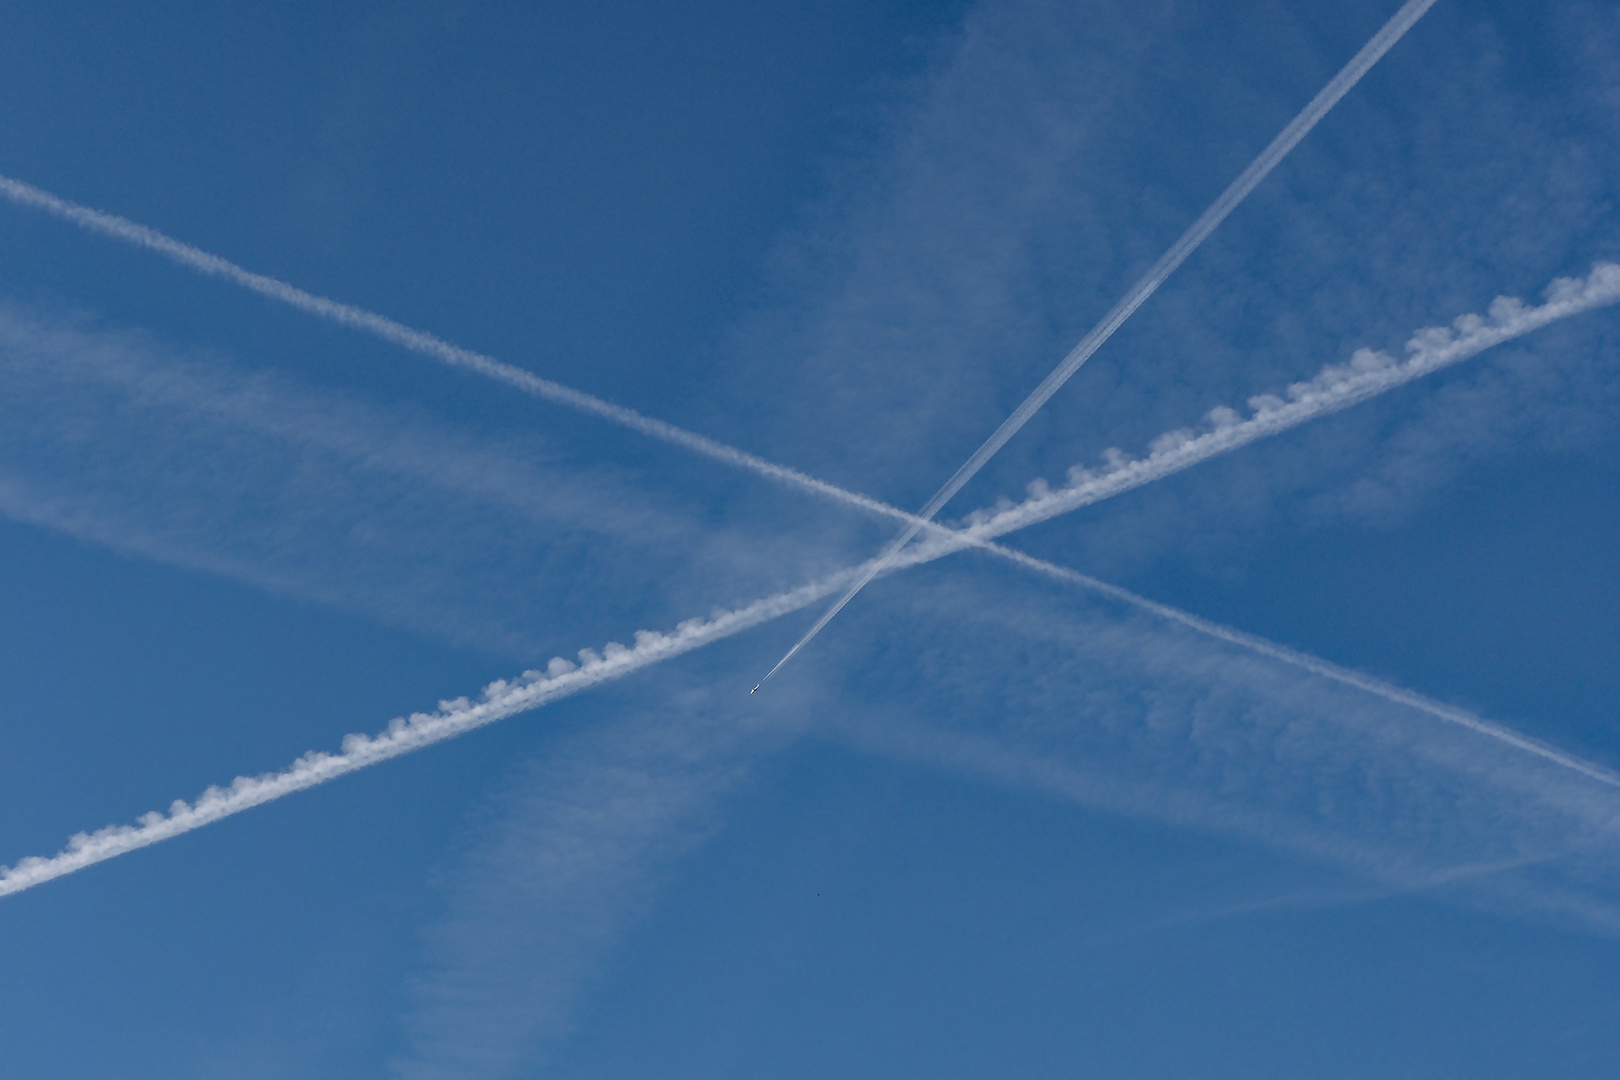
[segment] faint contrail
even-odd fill
[[[1215,638],[1418,711],[1481,734],[1620,790],[1620,774],[1583,760],[1508,728],[1359,672],[1148,599],[1117,586],[1059,566],[1013,552],[1023,564],[1047,576],[1104,595]]]
[[[1399,10],[1190,227],[915,515],[921,520],[907,525],[870,565],[876,568],[858,578],[761,680],[766,681],[822,630],[861,590],[1017,432],[1174,271],[1429,8],[1436,0],[1410,0]]]
[[[397,719],[379,736],[349,735],[338,755],[312,752],[281,773],[239,778],[227,789],[210,788],[193,804],[175,801],[168,814],[149,812],[134,826],[113,826],[71,838],[68,848],[52,858],[31,857],[0,871],[0,896],[20,891],[93,864],[197,828],[249,808],[550,702],[703,646],[815,603],[855,579],[924,564],[968,548],[985,550],[1054,579],[1110,597],[1202,633],[1462,727],[1612,787],[1620,787],[1620,776],[1500,725],[1368,676],[1139,596],[1121,588],[994,543],[989,539],[1155,480],[1216,455],[1359,401],[1551,322],[1620,299],[1620,266],[1600,263],[1586,280],[1560,279],[1548,290],[1550,301],[1533,309],[1504,296],[1491,305],[1491,320],[1469,315],[1455,321],[1460,334],[1436,327],[1420,332],[1409,344],[1414,357],[1403,365],[1362,350],[1348,369],[1328,368],[1313,381],[1292,386],[1293,404],[1259,397],[1259,413],[1250,421],[1222,423],[1228,410],[1215,410],[1217,429],[1204,436],[1191,436],[1138,462],[1124,462],[1102,478],[1082,478],[1075,486],[978,521],[957,533],[931,523],[931,538],[874,569],[871,563],[838,571],[820,580],[714,617],[683,622],[672,634],[638,631],[633,649],[610,643],[600,656],[584,649],[580,667],[556,658],[545,672],[527,672],[516,681],[491,683],[478,701],[443,701],[438,712]]]

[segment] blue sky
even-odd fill
[[[814,618],[809,608],[482,729],[0,899],[0,1075],[26,1077],[1612,1076],[1620,1060],[1619,791],[1432,715],[971,551],[878,580],[758,696],[746,692]],[[230,260],[895,505],[918,506],[1394,10],[1396,4],[1008,2],[975,4],[617,5],[9,5],[0,17],[0,174],[146,225]],[[322,321],[45,214],[0,202],[0,864],[57,852],[71,833],[122,822],[528,670],[803,585],[875,553],[893,526]],[[1620,588],[1612,555],[1620,505],[1620,308],[1572,315],[1340,412],[1002,538],[1011,546],[1520,732],[1603,768],[1620,767]],[[950,522],[1174,431],[1377,349],[1401,359],[1413,333],[1620,259],[1620,22],[1605,4],[1441,0],[948,509]]]

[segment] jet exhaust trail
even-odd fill
[[[919,520],[904,527],[871,565],[876,567],[849,587],[764,677],[762,684],[805,647],[939,511],[1028,421],[1119,328],[1397,41],[1426,13],[1436,0],[1409,0],[1285,128],[1102,319],[915,515]]]
[[[1198,220],[1137,286],[1062,363],[978,453],[984,456],[969,472],[959,474],[916,516],[888,504],[575,389],[405,325],[380,314],[311,293],[276,278],[257,273],[139,223],[78,204],[18,180],[0,175],[0,196],[20,206],[40,210],[90,231],[158,253],[187,268],[232,282],[262,296],[339,325],[361,331],[453,367],[469,370],[534,396],[606,420],[732,466],[905,524],[905,531],[885,551],[890,557],[925,528],[941,536],[950,531],[932,528],[932,519],[943,505],[1138,306],[1435,1],[1410,0]],[[859,580],[754,689],[758,689],[868,582]]]
[[[1404,364],[1365,360],[1346,369],[1328,367],[1312,381],[1291,386],[1292,405],[1268,395],[1251,399],[1260,411],[1249,422],[1222,423],[1233,410],[1216,409],[1216,430],[1202,437],[1175,431],[1154,442],[1175,438],[1175,449],[1157,450],[1143,461],[1122,463],[1103,477],[1084,476],[1073,486],[992,516],[975,515],[969,527],[957,532],[931,522],[931,539],[902,553],[878,574],[924,564],[968,548],[987,551],[1059,581],[1098,593],[1217,639],[1363,691],[1526,752],[1605,785],[1620,788],[1620,776],[1502,726],[1371,677],[1156,602],[1107,583],[994,543],[991,539],[1162,478],[1191,465],[1359,402],[1555,321],[1620,300],[1620,266],[1599,263],[1586,279],[1558,279],[1548,290],[1549,302],[1534,308],[1506,296],[1492,303],[1490,319],[1468,314],[1454,321],[1455,330],[1433,327],[1418,332],[1407,346],[1414,356]],[[0,896],[18,892],[116,856],[165,840],[269,801],[549,703],[730,636],[820,601],[872,567],[868,563],[710,618],[682,622],[671,635],[639,630],[633,649],[610,643],[600,654],[582,649],[580,665],[554,658],[545,672],[533,671],[486,687],[479,699],[441,702],[439,711],[393,720],[379,736],[348,735],[338,755],[312,751],[283,772],[236,779],[228,788],[210,788],[192,804],[177,800],[168,811],[145,814],[135,826],[117,825],[74,836],[64,851],[51,858],[31,857],[0,871]]]
[[[603,419],[771,480],[898,520],[908,519],[906,512],[698,434],[545,378],[370,311],[313,294],[275,278],[259,274],[136,222],[80,205],[17,180],[0,176],[0,196],[18,205],[43,211],[90,231],[158,253],[187,268],[237,284],[257,294],[334,323],[369,334],[452,367],[464,369],[505,384],[530,395]]]

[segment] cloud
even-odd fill
[[[584,413],[787,486],[889,516],[896,514],[892,508],[738,449],[459,346],[376,313],[307,292],[281,280],[253,272],[138,223],[86,207],[11,178],[0,176],[0,196],[20,206],[41,210],[84,229],[160,254],[190,269],[227,280],[250,291],[338,325],[366,333],[449,366],[464,369],[521,392]]]

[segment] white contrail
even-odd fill
[[[459,346],[376,313],[307,292],[279,279],[259,274],[136,222],[80,205],[17,180],[0,176],[0,196],[18,205],[41,210],[85,229],[161,254],[190,269],[228,280],[260,295],[340,325],[364,332],[455,368],[466,369],[535,396],[623,426],[761,476],[888,517],[906,520],[906,512],[698,434],[555,382],[489,356]]]
[[[1079,343],[915,515],[921,520],[906,525],[871,564],[874,568],[854,582],[760,681],[762,685],[817,635],[923,527],[991,459],[1211,233],[1426,11],[1436,0],[1409,0],[1307,105]]]
[[[72,837],[66,849],[54,857],[30,857],[0,871],[0,896],[16,893],[89,866],[196,829],[261,804],[541,706],[709,644],[811,604],[835,591],[866,567],[855,567],[714,617],[683,622],[672,635],[638,631],[634,648],[609,643],[601,655],[582,649],[580,666],[555,658],[545,672],[529,671],[513,681],[498,681],[486,687],[477,702],[465,698],[440,703],[439,711],[395,719],[378,735],[351,734],[343,738],[339,755],[311,751],[282,772],[238,778],[227,788],[210,787],[193,804],[177,799],[166,814],[153,810],[133,825],[116,825]],[[1020,553],[1000,549],[1021,564],[1060,581],[1086,588],[1211,636],[1462,727],[1618,789],[1620,776],[1507,728],[1360,673],[1158,603],[1068,569]],[[929,550],[914,549],[897,557],[881,572],[889,573],[936,560],[950,553],[941,544]]]
[[[1620,774],[1578,758],[1511,729],[1367,675],[1145,598],[1122,588],[1060,566],[1012,552],[1021,563],[1044,575],[1109,597],[1226,642],[1407,707],[1470,730],[1573,771],[1611,787],[1620,789]]]
[[[619,424],[747,471],[906,524],[911,537],[920,529],[961,546],[1006,533],[1135,488],[1212,457],[1356,403],[1563,318],[1620,300],[1620,267],[1606,263],[1596,265],[1587,280],[1558,279],[1548,288],[1549,303],[1528,309],[1516,298],[1500,297],[1491,304],[1489,318],[1471,314],[1455,319],[1456,331],[1433,327],[1419,331],[1407,346],[1414,355],[1403,365],[1371,350],[1358,350],[1348,369],[1329,365],[1314,380],[1289,387],[1290,403],[1272,394],[1249,399],[1257,415],[1245,422],[1234,409],[1218,408],[1208,415],[1216,430],[1199,437],[1185,429],[1158,436],[1149,457],[1132,462],[1111,451],[1109,467],[1099,474],[1076,467],[1067,487],[1050,490],[1008,510],[971,516],[972,527],[957,533],[931,520],[543,378],[368,311],[311,294],[279,280],[250,271],[142,225],[79,205],[21,182],[0,176],[0,197],[47,212],[87,229],[161,253],[188,267],[235,282],[255,292],[326,319],[367,332],[450,365],[468,369],[537,396]]]
[[[374,335],[450,365],[465,368],[537,396],[610,421],[742,469],[908,525],[908,538],[925,529],[936,537],[958,536],[966,542],[1003,534],[1137,487],[1216,455],[1356,403],[1563,318],[1620,300],[1620,267],[1598,263],[1587,280],[1558,279],[1548,288],[1549,303],[1528,309],[1516,298],[1500,297],[1491,305],[1489,318],[1469,314],[1454,321],[1457,332],[1433,327],[1419,331],[1407,346],[1414,354],[1406,364],[1396,364],[1383,354],[1361,349],[1346,369],[1328,366],[1313,381],[1290,386],[1291,404],[1272,394],[1249,399],[1257,415],[1245,423],[1229,408],[1214,409],[1209,416],[1217,430],[1197,437],[1185,429],[1158,437],[1148,458],[1130,462],[1115,454],[1103,474],[1071,469],[1071,484],[989,517],[981,513],[973,518],[974,527],[957,534],[932,520],[574,389],[411,328],[376,313],[312,294],[279,280],[258,274],[135,222],[79,205],[21,182],[0,175],[0,197],[47,212],[82,227],[163,254],[192,269],[226,279],[298,309]],[[1325,99],[1326,89],[1284,133],[1292,130]],[[1383,36],[1414,5],[1410,4],[1379,32]],[[1336,86],[1356,64],[1354,60],[1329,86]],[[1281,134],[1262,158],[1280,145]]]

